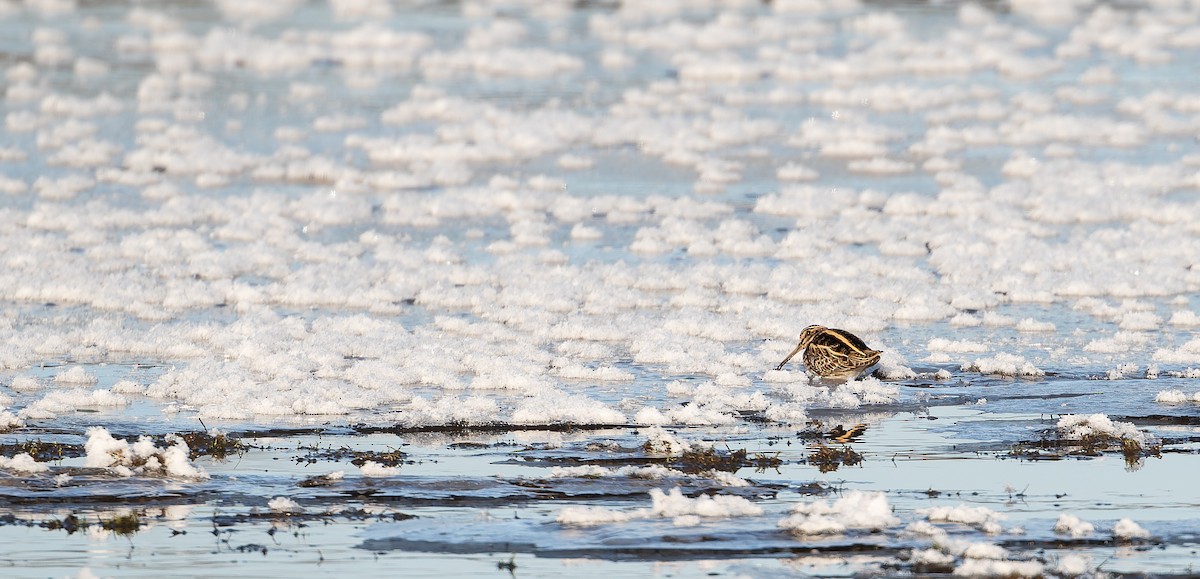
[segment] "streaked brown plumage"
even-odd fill
[[[803,361],[808,370],[824,378],[847,379],[856,377],[865,370],[879,361],[881,351],[871,349],[859,338],[848,331],[816,325],[812,325],[802,331],[798,345],[775,369],[780,371],[788,361],[800,351],[804,350]]]
[[[859,423],[847,430],[841,425],[836,426],[827,433],[828,437],[837,442],[844,443],[851,442],[865,432],[867,428],[867,424]]]

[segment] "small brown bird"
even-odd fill
[[[774,370],[781,370],[787,362],[800,351],[804,350],[803,360],[806,367],[814,373],[824,378],[839,379],[848,379],[855,378],[865,370],[879,361],[881,351],[870,349],[860,338],[845,330],[812,325],[802,331],[798,345]]]

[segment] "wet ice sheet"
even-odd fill
[[[776,559],[764,572],[1060,573],[1104,570],[1183,572],[1196,530],[1175,523],[1195,445],[1198,346],[1197,119],[1195,61],[1200,14],[1188,3],[863,6],[854,2],[631,5],[521,3],[393,4],[338,1],[262,6],[223,2],[182,7],[31,2],[0,5],[4,129],[0,134],[0,319],[5,502],[39,526],[73,511],[117,521],[109,502],[193,529],[191,535],[139,532],[133,542],[191,543],[221,510],[232,530],[296,529],[342,507],[378,500],[422,518],[384,523],[356,514],[330,514],[329,559],[364,560],[372,541],[396,558],[416,547],[395,542],[396,534],[423,536],[419,549],[463,553],[491,532],[478,509],[517,508],[528,516],[503,531],[530,537],[519,565],[574,553],[594,561],[624,557],[613,547],[664,535],[666,522],[642,516],[654,491],[745,498],[764,514],[669,522],[684,554],[660,543],[630,558],[706,560],[705,549]],[[880,375],[834,388],[809,382],[797,367],[771,372],[809,322],[850,329],[886,352]],[[836,500],[855,491],[884,493],[900,522],[869,535],[801,538],[778,525],[797,504]],[[904,530],[928,509],[961,503],[1006,514],[1001,534],[948,521],[950,540]],[[222,433],[247,443],[225,459],[168,457],[169,433]],[[371,435],[410,445],[434,432],[519,440],[481,449],[425,441],[420,460],[401,462]],[[1094,525],[1094,536],[1061,547],[1053,528],[1064,510]],[[572,506],[624,521],[568,532],[554,522]],[[269,576],[320,550],[316,541],[257,561]],[[1134,514],[1151,536],[1129,546],[1112,543],[1113,526]],[[818,559],[795,553],[863,543],[869,555]],[[40,537],[24,564],[62,538],[13,524],[4,531]],[[663,437],[693,442],[699,464],[737,469],[706,474]],[[281,449],[319,435],[351,449]],[[84,458],[95,426],[117,436]],[[155,438],[109,462],[101,458],[144,434]],[[754,558],[717,567],[754,574]],[[187,513],[151,513],[162,501]],[[749,474],[779,451],[778,466]],[[325,470],[347,474],[316,486]]]

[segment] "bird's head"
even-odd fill
[[[804,349],[814,340],[817,335],[827,330],[826,327],[819,325],[810,325],[801,332],[798,343],[798,349]]]
[[[793,356],[803,350],[814,340],[816,336],[828,328],[818,325],[810,325],[803,330],[800,335],[799,342],[795,348],[774,370],[781,370]]]

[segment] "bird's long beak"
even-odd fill
[[[781,370],[792,357],[796,354],[802,349],[799,343],[796,348],[775,368],[776,371]]]

